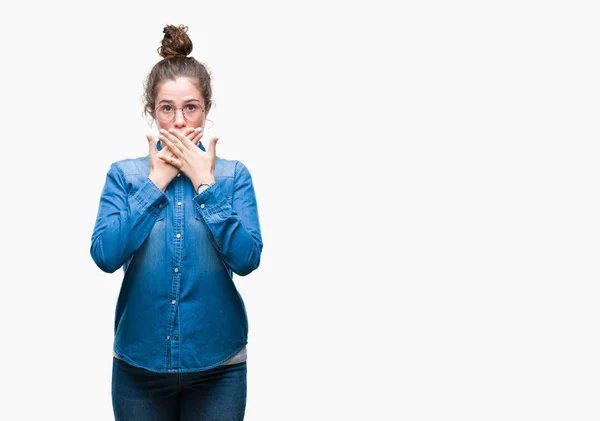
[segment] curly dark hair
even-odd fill
[[[172,25],[166,25],[163,30],[164,36],[160,46],[157,50],[162,59],[153,66],[144,83],[144,114],[155,118],[155,103],[157,91],[161,84],[168,80],[175,80],[180,77],[187,77],[195,84],[201,93],[205,102],[204,107],[208,110],[212,101],[211,77],[205,65],[199,62],[193,57],[188,57],[194,47],[187,33],[188,27],[183,25],[176,26]]]

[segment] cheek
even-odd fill
[[[197,128],[200,127],[204,128],[204,120],[201,119],[201,120],[188,121],[187,123],[187,127]]]
[[[202,118],[201,118],[200,119],[192,121],[189,121],[189,124],[194,127],[203,127],[204,123],[204,119]]]
[[[159,131],[162,129],[169,131],[168,130],[174,127],[173,124],[173,122],[167,123],[161,123],[156,120],[158,129]]]

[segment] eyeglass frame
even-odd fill
[[[166,121],[161,121],[158,117],[158,110],[160,106],[156,107],[154,111],[155,113],[156,119],[162,123],[169,123],[175,120],[176,118],[176,112],[177,110],[181,110],[183,117],[186,121],[189,121],[184,111],[184,107],[175,107],[168,103],[166,103],[162,105],[167,105],[173,108],[173,116],[170,120]],[[188,105],[194,102],[198,102],[198,105],[202,111],[201,113],[202,115],[205,111],[205,107],[202,107],[200,100],[199,100],[193,99],[195,100],[191,100],[185,105]]]

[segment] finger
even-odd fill
[[[161,134],[159,137],[164,143],[165,145],[168,149],[174,156],[179,158],[179,157],[183,156],[183,153],[179,146],[173,143],[170,139],[165,136]]]
[[[166,146],[166,142],[163,142],[165,145],[162,150],[158,152],[158,155],[164,155],[171,156],[175,156],[174,154],[168,146]]]
[[[185,129],[180,132],[186,137],[191,137],[195,136],[195,129],[192,127],[186,127]]]
[[[186,138],[186,136],[181,132],[173,128],[168,131],[170,138],[174,145],[176,145],[183,153],[187,148],[187,147],[184,142]]]
[[[183,145],[176,135],[180,132],[179,131],[175,129],[169,129],[168,131],[164,129],[161,129],[160,132],[159,136],[161,140],[167,139],[168,140],[179,149],[183,152],[185,149]]]
[[[213,156],[216,156],[216,145],[219,139],[219,137],[213,137],[210,142],[207,149],[207,152]]]
[[[200,141],[203,136],[203,130],[202,128],[199,128],[195,129],[195,134],[192,140],[195,146],[198,146]]]
[[[151,156],[157,153],[158,151],[157,152],[156,142],[152,135],[148,134],[146,135],[149,145],[149,155],[151,155]]]
[[[176,146],[180,147],[181,150],[184,151],[184,149],[191,149],[195,146],[196,146],[189,137],[184,134],[183,132],[179,132],[174,129],[170,129],[169,131],[174,135],[181,144],[181,145],[174,141],[172,142],[177,145]],[[188,134],[191,135],[192,131]]]
[[[158,158],[163,161],[179,169],[181,169],[181,162],[177,159],[171,156],[163,155],[158,155]]]
[[[187,139],[189,139],[191,143],[195,146],[197,146],[198,130],[197,128],[192,127],[188,127],[182,132]]]

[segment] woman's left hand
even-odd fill
[[[159,137],[170,151],[172,152],[173,156],[168,156],[162,155],[159,158],[176,167],[190,179],[195,189],[201,184],[211,184],[215,182],[214,175],[214,171],[216,159],[216,144],[219,137],[214,137],[209,143],[206,152],[201,150],[196,144],[191,141],[189,137],[194,138],[199,132],[202,136],[202,128],[198,128],[187,137],[174,128],[168,131],[160,129]]]

